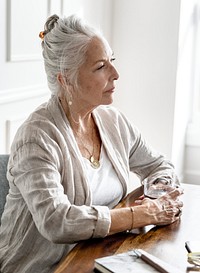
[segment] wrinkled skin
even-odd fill
[[[135,223],[139,222],[138,223],[140,227],[141,226],[148,224],[162,225],[166,225],[174,222],[179,219],[181,214],[181,210],[183,206],[183,202],[179,200],[179,197],[183,194],[183,190],[180,188],[176,188],[174,189],[168,193],[156,199],[151,199],[143,196],[138,200],[135,201],[136,204],[140,206],[143,210],[144,216],[143,214],[142,220],[140,216],[139,218],[139,213],[136,214]],[[144,222],[142,225],[142,221]]]

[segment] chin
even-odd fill
[[[113,103],[113,98],[112,100],[108,100],[101,103],[101,105],[109,105]]]
[[[113,98],[111,95],[108,99],[108,97],[106,98],[104,98],[104,101],[103,99],[101,104],[104,105],[109,105],[113,103]]]

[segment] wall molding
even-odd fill
[[[10,54],[10,56],[8,56],[8,60],[10,60],[12,62],[23,62],[38,61],[42,61],[42,57],[41,54],[28,54],[24,55],[16,54]]]
[[[50,92],[46,85],[37,85],[36,86],[32,86],[24,87],[17,88],[4,90],[0,90],[0,105],[2,104],[6,104],[19,101],[25,100],[37,97],[45,96],[49,96],[50,94]]]
[[[7,0],[7,19],[6,17],[7,23],[7,62],[16,62],[37,61],[41,61],[42,57],[40,48],[40,44],[37,43],[36,40],[32,41],[36,37],[39,39],[38,35],[36,36],[37,31],[39,35],[38,25],[41,24],[41,28],[43,26],[45,19],[49,14],[49,6],[50,4],[48,0],[42,1],[37,0],[40,6],[35,5],[32,7],[29,6],[29,10],[33,13],[31,18],[37,17],[38,24],[33,24],[31,24],[31,28],[24,25],[21,22],[26,19],[27,16],[21,16],[18,9],[18,6],[24,6],[22,4],[28,2],[25,0],[20,0],[20,3],[13,0]],[[45,15],[43,15],[43,10]]]
[[[11,119],[6,120],[6,152],[9,153],[10,151],[10,147],[15,134],[17,130],[22,123],[27,117],[28,116],[24,114],[23,116],[15,117],[9,118]]]

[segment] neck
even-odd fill
[[[68,105],[65,99],[60,98],[60,101],[63,109],[69,121],[75,137],[77,143],[81,153],[83,157],[87,158],[90,162],[92,167],[97,169],[100,165],[99,159],[100,157],[101,141],[98,129],[96,125],[92,115],[92,111],[93,109],[89,111],[80,111],[74,112],[74,105]]]
[[[78,119],[74,120],[74,119],[70,114],[68,118],[71,126],[74,132],[78,135],[84,135],[91,134],[92,130],[94,130],[95,125],[94,120],[91,113],[84,117],[80,116],[79,115]]]
[[[88,130],[88,128],[90,128],[94,127],[94,121],[92,115],[93,108],[89,110],[85,108],[80,109],[80,106],[78,110],[77,106],[76,108],[73,102],[73,105],[68,105],[68,104],[64,98],[60,97],[60,102],[65,113],[68,119],[73,130],[75,130],[79,132],[84,132]],[[77,111],[76,109],[77,107]]]

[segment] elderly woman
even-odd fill
[[[18,273],[53,272],[57,263],[72,249],[77,241],[98,237],[103,237],[116,233],[151,224],[158,225],[164,225],[172,223],[181,217],[177,214],[182,206],[178,198],[182,193],[180,189],[173,190],[164,196],[154,200],[147,198],[141,199],[136,206],[117,209],[113,208],[127,195],[127,188],[130,171],[136,173],[140,179],[166,179],[174,183],[178,183],[172,164],[161,155],[148,147],[137,129],[131,125],[124,115],[113,107],[109,106],[112,102],[115,89],[115,82],[120,77],[113,64],[114,59],[112,51],[103,36],[80,19],[74,16],[62,19],[56,15],[49,17],[45,25],[45,30],[41,33],[44,62],[49,87],[52,93],[50,100],[35,110],[19,129],[12,144],[7,175],[10,186],[0,232],[0,256],[1,272],[6,273]],[[163,210],[165,204],[170,210]]]

